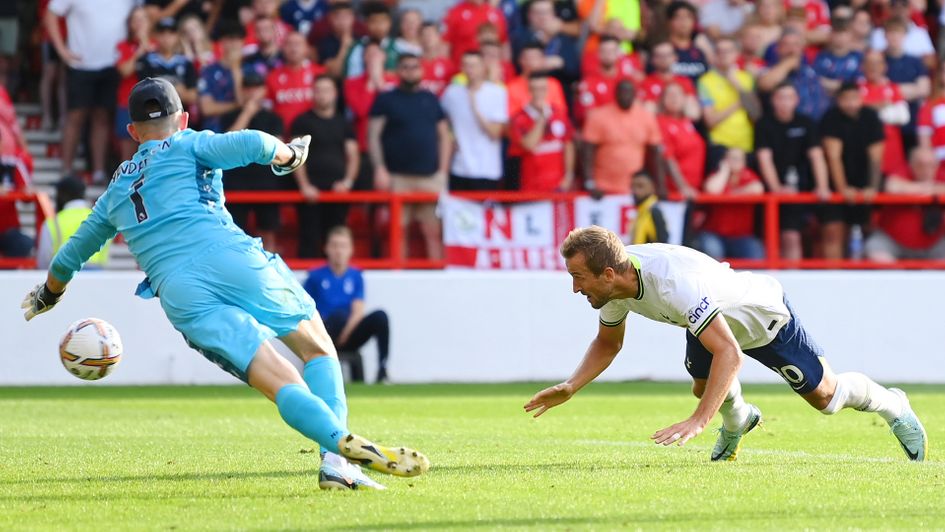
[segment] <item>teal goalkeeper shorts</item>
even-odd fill
[[[190,265],[171,276],[160,286],[158,296],[165,313],[172,324],[182,334],[189,345],[215,364],[244,382],[248,382],[248,369],[259,347],[267,340],[293,332],[301,321],[311,319],[315,312],[315,304],[280,257],[264,250],[256,241],[221,246],[195,259]]]

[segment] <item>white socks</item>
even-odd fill
[[[732,384],[724,401],[719,410],[723,421],[723,428],[728,431],[733,432],[741,430],[744,426],[750,413],[750,409],[742,396],[740,383],[736,378]]]
[[[859,411],[876,412],[889,424],[901,415],[903,407],[902,399],[896,394],[876,383],[864,374],[855,372],[837,374],[837,386],[833,397],[828,406],[820,411],[827,415],[834,414],[844,408],[852,408]]]
[[[327,464],[337,467],[343,467],[348,464],[347,460],[335,453],[331,452],[325,452],[322,457],[322,461]]]

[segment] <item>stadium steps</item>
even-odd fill
[[[55,200],[55,185],[61,177],[61,162],[59,155],[61,140],[61,132],[40,130],[40,122],[41,108],[39,104],[31,103],[17,103],[15,107],[19,121],[29,145],[29,151],[34,159],[33,187],[36,191],[46,193],[51,199]],[[109,269],[137,269],[137,264],[124,242],[120,239],[111,245]],[[32,238],[36,238],[35,222],[36,218],[35,205],[31,203],[18,203],[18,209],[22,231]],[[105,190],[105,185],[89,185],[87,194],[90,199],[99,197]],[[85,161],[80,152],[74,164],[77,172],[83,173],[87,170]]]

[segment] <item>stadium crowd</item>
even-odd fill
[[[364,0],[43,0],[35,2],[4,2],[0,10],[0,79],[12,92],[0,88],[0,146],[7,189],[29,187],[29,153],[9,94],[35,99],[21,73],[31,71],[29,50],[40,49],[38,94],[44,129],[62,129],[61,176],[74,176],[77,149],[85,139],[89,184],[104,184],[114,163],[130,158],[136,147],[126,132],[128,91],[142,77],[164,76],[176,85],[195,127],[221,132],[251,127],[287,138],[312,134],[312,151],[306,166],[288,181],[275,180],[264,166],[234,170],[224,176],[227,190],[297,189],[307,201],[297,206],[298,250],[279,247],[284,210],[275,205],[230,204],[235,220],[284,253],[305,258],[322,256],[328,232],[349,219],[349,205],[317,202],[321,193],[356,190],[427,191],[588,191],[594,194],[633,194],[640,209],[631,234],[638,243],[666,238],[659,201],[722,194],[841,194],[850,204],[783,205],[780,215],[782,257],[860,258],[888,262],[903,258],[945,258],[945,225],[939,205],[868,206],[875,194],[945,195],[945,73],[935,43],[945,12],[925,0],[676,0]],[[764,258],[755,205],[698,205],[689,207],[687,242],[716,257]],[[431,204],[405,208],[403,223],[416,222],[428,257],[443,257],[440,223]],[[13,216],[0,216],[0,252],[11,255],[31,252]],[[32,39],[15,37],[24,8],[38,9]]]

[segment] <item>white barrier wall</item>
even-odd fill
[[[580,359],[597,326],[596,314],[583,297],[570,293],[570,277],[564,272],[366,272],[367,307],[387,309],[393,323],[390,374],[394,382],[480,382],[563,379]],[[839,272],[776,272],[805,326],[825,349],[831,365],[838,371],[857,369],[886,382],[945,382],[945,345],[941,338],[945,313],[945,272]],[[55,384],[81,384],[61,367],[57,354],[58,339],[71,322],[84,317],[100,317],[114,324],[122,335],[126,353],[120,366],[102,384],[232,383],[237,381],[189,349],[165,318],[157,300],[143,300],[132,295],[143,274],[135,272],[80,272],[61,303],[52,311],[26,324],[18,307],[23,295],[44,277],[43,272],[0,272],[0,322],[3,332],[0,353],[0,385]],[[638,379],[685,380],[683,330],[631,315],[624,351],[601,378],[612,380]],[[775,373],[748,359],[741,374],[746,382],[777,381]],[[368,379],[373,377],[376,359],[373,344],[364,349]]]

